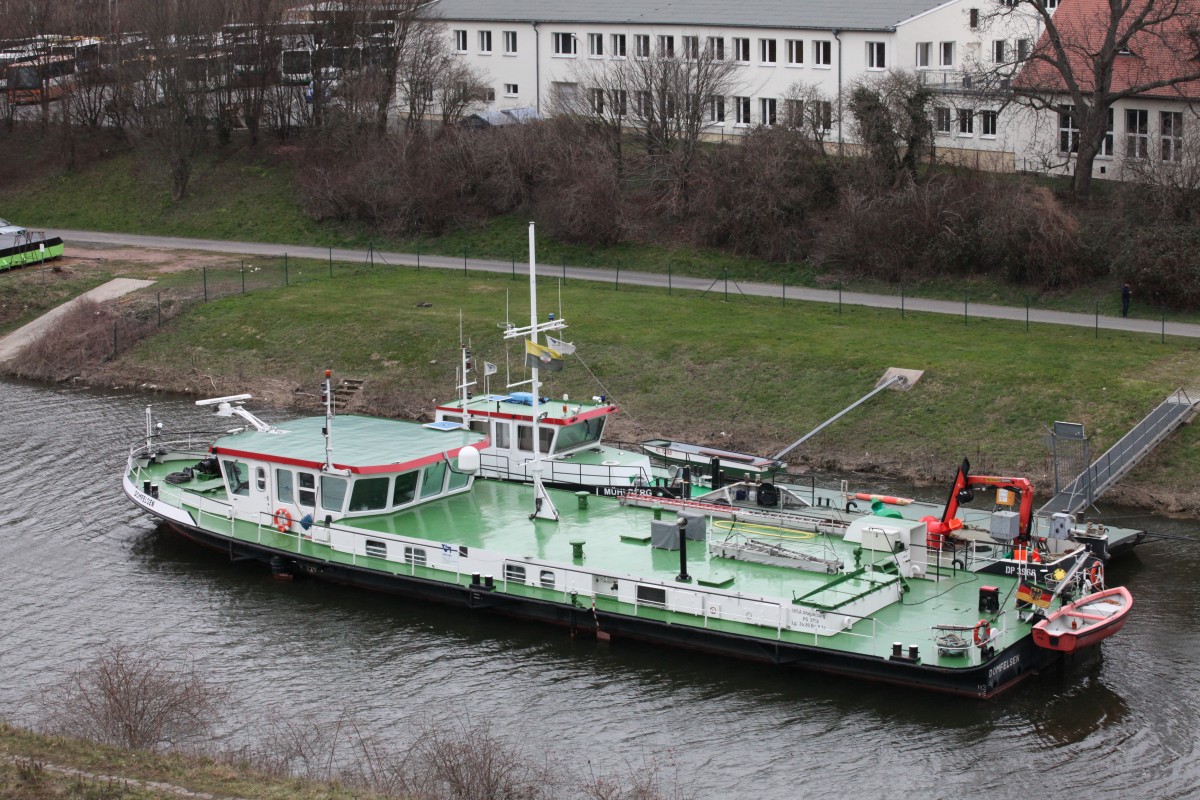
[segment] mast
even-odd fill
[[[333,404],[331,386],[331,370],[327,369],[325,373],[325,409],[326,423],[323,431],[325,438],[325,462],[322,470],[326,472],[332,471],[331,455],[332,449],[332,430]]]
[[[545,519],[557,521],[559,517],[558,513],[542,482],[543,460],[540,450],[540,381],[536,358],[530,363],[531,373],[530,387],[532,396],[531,410],[534,457],[532,463],[533,482],[535,490],[535,508],[531,518]],[[535,224],[530,221],[528,230],[530,277],[530,326],[526,328],[510,327],[504,333],[506,339],[527,337],[534,346],[539,345],[538,335],[544,331],[559,330],[566,327],[565,321],[560,318],[552,319],[544,323],[538,323],[535,244]]]

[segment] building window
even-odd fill
[[[467,30],[454,30],[455,52],[467,52],[468,47]]]
[[[958,113],[958,131],[960,136],[969,136],[973,135],[973,128],[974,114],[973,109],[960,109]]]
[[[650,39],[649,35],[639,34],[635,36],[635,56],[641,58],[648,58],[650,54]]]
[[[813,53],[814,65],[820,67],[830,67],[832,63],[832,43],[828,40],[817,40],[813,42]]]
[[[725,58],[724,37],[708,37],[707,44],[708,50],[708,54],[714,61],[723,61]]]
[[[980,111],[981,131],[981,136],[994,138],[997,134],[998,122],[998,112],[993,110]]]
[[[597,33],[588,33],[589,56],[595,57],[599,57],[603,56],[603,34]]]
[[[479,49],[480,53],[485,54],[490,54],[492,51],[492,35],[491,31],[479,31],[478,35]]]
[[[692,60],[698,60],[700,55],[699,40],[699,36],[682,36],[683,57]]]
[[[427,555],[425,549],[407,546],[404,546],[404,562],[416,566],[425,566],[427,563]]]
[[[793,129],[801,128],[803,124],[803,101],[796,99],[784,99],[784,125]]]
[[[751,118],[750,114],[751,108],[751,97],[740,96],[734,98],[735,112],[735,124],[747,125],[751,123]]]
[[[777,100],[774,98],[760,98],[760,116],[761,124],[768,126],[774,126],[777,122]]]
[[[604,90],[599,88],[593,88],[589,90],[589,104],[592,113],[598,115],[604,114]]]
[[[1147,110],[1141,109],[1127,109],[1126,114],[1126,157],[1143,159],[1148,156],[1149,133],[1148,118],[1149,114]]]
[[[374,540],[366,540],[365,545],[365,552],[367,556],[377,558],[387,558],[387,547],[385,542]]]
[[[1161,161],[1169,161],[1180,162],[1182,158],[1183,112],[1160,112]]]
[[[516,54],[518,52],[517,47],[517,31],[503,31],[504,49],[504,53],[508,55]]]
[[[710,122],[717,123],[725,123],[725,98],[722,96],[715,96],[710,99]]]
[[[954,58],[955,42],[942,42],[939,47],[940,57],[939,65],[942,67],[954,67]]]
[[[867,42],[867,61],[869,69],[881,70],[886,68],[885,47],[885,42]]]
[[[915,63],[917,68],[924,69],[931,67],[931,62],[932,42],[922,42],[916,44],[916,54]]]
[[[506,97],[516,97],[518,94],[518,84],[512,83],[506,83],[504,86],[504,93]]]
[[[775,39],[760,39],[760,63],[768,65],[774,65],[777,61],[777,43]]]
[[[1017,39],[1017,60],[1022,62],[1028,59],[1030,54],[1030,40],[1026,38]]]
[[[669,57],[674,57],[674,36],[670,35],[658,35],[658,50],[660,54]]]
[[[1007,53],[1007,43],[1003,40],[995,40],[992,47],[993,53],[993,59],[994,63],[1001,64],[1006,63]]]
[[[626,58],[626,34],[613,34],[610,41],[611,45],[611,57],[616,58]]]
[[[969,11],[969,25],[970,29],[977,29],[979,25],[979,12],[978,8],[971,8]]]
[[[817,106],[817,112],[822,131],[830,131],[832,128],[832,102],[828,101],[818,101]]]
[[[526,579],[526,570],[524,566],[515,564],[505,564],[504,571],[505,581],[510,582],[524,583]]]
[[[563,56],[572,56],[576,55],[576,38],[574,34],[557,32],[553,34],[553,54]]]
[[[799,66],[804,64],[804,45],[803,40],[787,40],[787,64],[790,66]]]
[[[1073,106],[1061,105],[1059,109],[1059,151],[1065,153],[1072,153],[1077,151],[1079,130],[1075,119]]]
[[[1112,157],[1114,153],[1114,113],[1111,107],[1108,110],[1107,125],[1105,137],[1102,141],[1099,156],[1108,157]]]
[[[611,90],[610,95],[614,112],[621,117],[628,116],[628,96],[626,90]]]
[[[733,53],[734,60],[739,63],[750,63],[750,50],[749,48],[750,40],[747,38],[736,37],[732,39]]]
[[[952,131],[952,117],[951,108],[939,106],[935,108],[935,131],[939,134],[950,134]]]

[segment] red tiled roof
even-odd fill
[[[1121,91],[1166,79],[1188,76],[1196,78],[1179,83],[1140,91],[1137,96],[1172,98],[1200,98],[1200,60],[1197,56],[1200,39],[1200,0],[1127,0],[1129,7],[1122,19],[1126,28],[1144,9],[1150,8],[1148,20],[1159,20],[1132,34],[1128,54],[1118,55],[1114,66],[1111,86],[1113,91]],[[1075,79],[1082,90],[1090,93],[1095,85],[1092,64],[1095,53],[1100,51],[1109,24],[1110,0],[1061,0],[1052,19],[1064,43]],[[1029,60],[1014,82],[1017,88],[1066,91],[1066,85],[1056,68],[1041,60]],[[1048,36],[1043,32],[1033,52],[1052,52]],[[1167,10],[1177,10],[1177,14],[1167,15]]]

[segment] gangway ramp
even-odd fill
[[[1195,410],[1196,402],[1180,387],[1115,444],[1038,510],[1038,516],[1048,516],[1057,513],[1074,514],[1090,505],[1136,465],[1162,441],[1191,417]]]

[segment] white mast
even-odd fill
[[[328,472],[332,471],[331,455],[332,447],[332,427],[333,405],[331,382],[331,370],[327,369],[325,372],[325,408],[326,424],[324,429],[325,441],[325,462],[323,468],[324,471]]]
[[[542,472],[543,460],[540,451],[540,392],[539,369],[533,365],[530,383],[532,398],[531,408],[534,457],[532,463],[533,482],[535,490],[535,509],[531,517],[558,521],[559,515],[542,482]],[[566,322],[559,318],[542,323],[538,323],[535,245],[535,223],[529,222],[529,244],[531,323],[528,328],[509,327],[504,334],[506,339],[528,336],[533,344],[538,345],[538,334],[545,331],[558,330],[566,327]]]

